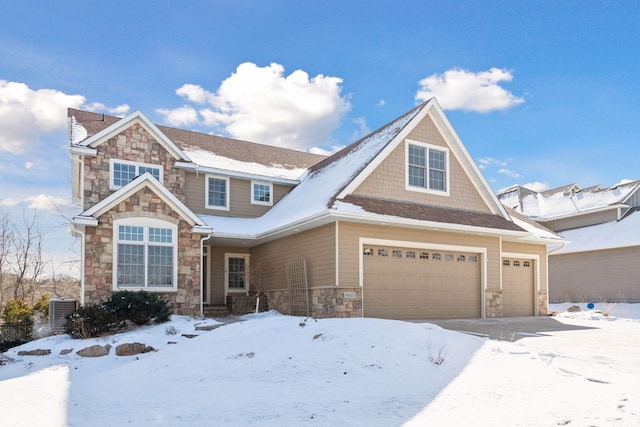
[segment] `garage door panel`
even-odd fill
[[[479,254],[473,254],[406,248],[371,246],[373,255],[364,256],[364,287],[363,291],[365,315],[371,317],[402,318],[440,318],[463,317],[480,317],[481,303],[481,275],[479,262],[466,262],[471,258],[480,259]]]
[[[535,309],[534,260],[504,258],[502,267],[503,293],[503,311],[505,316],[529,316],[534,315]]]

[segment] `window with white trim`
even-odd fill
[[[126,185],[135,178],[147,172],[151,173],[152,176],[162,183],[163,181],[163,172],[162,167],[155,165],[114,159],[110,159],[110,189],[117,189]]]
[[[206,197],[205,204],[206,208],[212,209],[229,210],[229,177],[207,176],[206,181],[206,190],[205,188]]]
[[[259,182],[251,181],[251,203],[271,206],[273,203],[272,195],[273,191],[273,186],[271,183],[263,182]]]
[[[444,147],[434,146],[427,144],[408,140],[406,144],[406,177],[407,189],[417,191],[421,191],[432,192],[437,194],[448,193],[448,149]]]
[[[177,228],[174,224],[160,220],[145,218],[128,218],[115,221],[114,226],[114,289],[129,288],[168,290],[175,289],[177,284],[177,266],[176,262]]]

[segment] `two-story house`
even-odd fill
[[[554,302],[606,301],[611,302],[640,302],[640,196],[640,181],[620,183],[609,188],[597,186],[581,188],[575,183],[557,188],[539,192],[520,186],[514,186],[502,191],[498,196],[504,205],[517,211],[564,237],[569,244],[551,250],[549,257],[549,301]]]
[[[140,111],[121,118],[69,109],[73,171],[73,195],[84,211],[72,220],[72,231],[82,240],[82,303],[97,303],[117,289],[157,291],[171,303],[178,314],[201,314],[206,307],[237,303],[258,283],[270,309],[288,313],[327,317],[441,318],[528,315],[547,314],[547,245],[560,242],[562,238],[519,215],[511,215],[498,200],[434,98],[329,157],[155,125]]]

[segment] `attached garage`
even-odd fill
[[[507,258],[503,258],[502,263],[503,308],[503,312],[504,316],[531,316],[535,315],[535,286],[534,263],[534,259]]]
[[[371,317],[402,319],[433,318],[481,318],[482,272],[482,253],[451,250],[373,245],[364,244],[362,255],[364,316]]]

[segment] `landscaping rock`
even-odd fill
[[[569,307],[565,310],[568,312],[580,312],[581,310],[580,306],[574,305]]]
[[[108,355],[111,347],[111,345],[107,344],[105,346],[95,345],[85,348],[77,352],[78,355],[84,357],[100,357]]]
[[[20,356],[41,356],[48,355],[52,352],[51,351],[50,349],[34,349],[36,350],[23,351],[19,351],[18,354]]]
[[[74,350],[72,349],[64,349],[60,351],[60,355],[65,355],[70,353]]]
[[[147,346],[142,343],[135,342],[133,343],[127,343],[116,346],[116,356],[130,356],[138,354],[145,353],[153,351],[158,351],[151,346]]]

